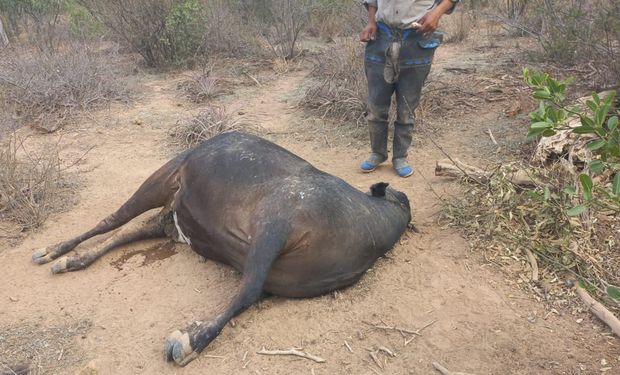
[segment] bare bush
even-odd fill
[[[363,114],[365,110],[367,97],[367,84],[364,69],[363,47],[351,38],[324,52],[326,53],[318,58],[311,74],[312,79],[300,104],[323,118],[329,118],[342,123],[352,123],[358,126],[363,125]]]
[[[569,65],[588,63],[595,67],[599,77],[611,87],[620,84],[620,22],[620,3],[616,0],[546,0],[542,1],[520,0],[495,0],[490,3],[491,17],[502,22],[511,32],[523,35],[530,35],[537,38],[546,57],[558,64]]]
[[[243,5],[239,5],[227,0],[210,0],[206,10],[206,25],[207,29],[203,38],[203,43],[202,50],[207,55],[218,53],[236,57],[244,57],[265,58],[271,56],[269,49],[261,35],[261,29],[266,27],[263,23],[256,21],[257,15],[247,9],[243,11]]]
[[[172,129],[170,134],[175,144],[183,148],[191,148],[219,134],[234,131],[256,131],[256,128],[252,128],[243,117],[236,117],[227,111],[222,107],[210,107],[188,120],[182,122]]]
[[[276,57],[287,59],[291,59],[295,57],[297,44],[300,34],[306,27],[310,17],[312,0],[271,0],[269,11],[271,22],[265,27],[261,29],[262,34]]]
[[[23,230],[31,229],[42,224],[49,214],[67,206],[67,200],[72,190],[64,167],[59,155],[59,144],[54,144],[38,152],[27,149],[24,144],[25,140],[19,138],[13,133],[0,144],[0,218],[14,222]]]
[[[444,42],[448,43],[455,42],[457,43],[466,40],[476,26],[477,23],[471,12],[467,12],[460,10],[455,14],[444,18],[441,27],[445,33]]]
[[[200,103],[215,97],[221,93],[220,80],[214,76],[211,68],[204,66],[200,72],[192,72],[187,75],[188,78],[179,84],[178,88],[183,91],[186,97],[193,102]]]
[[[13,108],[17,116],[25,122],[31,123],[37,127],[49,131],[55,130],[70,118],[76,111],[96,108],[113,100],[126,99],[128,95],[128,89],[121,80],[121,69],[116,65],[109,62],[115,59],[115,50],[96,51],[86,45],[80,44],[73,44],[61,50],[31,54],[26,51],[14,49],[8,57],[0,60],[0,90],[4,91],[5,101],[8,107]]]
[[[354,36],[360,33],[367,21],[367,12],[361,2],[356,0],[320,0],[315,2],[311,12],[307,29],[309,34],[313,36],[317,36],[331,41],[338,37]]]

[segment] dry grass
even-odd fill
[[[22,123],[31,124],[38,128],[48,131],[54,131],[72,118],[76,111],[89,110],[108,103],[113,100],[126,100],[128,95],[126,83],[121,79],[123,75],[118,65],[111,62],[117,60],[116,49],[95,50],[85,44],[70,44],[64,48],[54,51],[32,53],[27,50],[14,49],[10,55],[0,61],[0,90],[4,92],[5,107],[13,111]]]
[[[29,150],[25,145],[25,139],[21,139],[14,133],[5,138],[0,145],[0,220],[7,220],[17,225],[21,231],[27,230],[38,226],[43,223],[50,213],[59,211],[63,207],[68,207],[67,201],[73,190],[73,185],[68,181],[67,168],[61,161],[58,144],[51,144],[38,151]]]
[[[449,16],[443,17],[440,29],[445,33],[444,42],[449,43],[456,43],[464,41],[468,38],[477,27],[477,23],[471,12],[462,11],[459,7],[459,11]]]
[[[363,127],[365,123],[363,114],[366,108],[367,92],[367,84],[364,69],[363,47],[353,39],[348,39],[342,43],[336,45],[318,57],[310,76],[311,80],[301,101],[301,105],[323,119],[330,119],[342,125],[351,124],[358,128]]]
[[[12,374],[12,369],[16,369],[18,365],[27,365],[31,369],[27,373],[31,375],[62,373],[68,373],[69,369],[77,367],[85,359],[75,343],[76,337],[82,337],[87,334],[93,324],[87,320],[82,320],[51,327],[44,327],[37,323],[29,322],[0,327],[0,373]]]
[[[620,242],[620,217],[617,213],[600,211],[578,217],[568,217],[565,210],[575,204],[568,195],[555,186],[567,186],[567,177],[556,168],[540,170],[541,178],[547,184],[531,190],[523,190],[510,183],[500,169],[486,185],[465,183],[465,193],[448,203],[441,217],[443,223],[460,229],[468,238],[475,248],[483,251],[486,260],[519,275],[517,283],[531,289],[540,301],[546,301],[551,307],[564,307],[572,300],[564,283],[571,279],[581,280],[609,307],[618,310],[619,304],[607,296],[605,290],[608,285],[620,285],[620,275],[617,271],[620,266],[620,254],[617,249]],[[534,283],[528,257],[528,251],[534,255],[540,268],[540,280]]]
[[[234,131],[257,132],[256,128],[251,126],[244,117],[234,115],[230,113],[223,107],[209,107],[190,119],[180,123],[171,130],[170,135],[173,139],[173,143],[182,148],[191,148],[219,134]]]
[[[223,93],[221,82],[219,78],[215,77],[211,68],[205,66],[200,71],[192,72],[187,75],[187,79],[182,82],[178,85],[178,89],[182,91],[185,97],[191,101],[197,103],[202,103],[218,96]]]

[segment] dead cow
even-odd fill
[[[192,324],[184,331],[174,331],[165,342],[165,359],[184,365],[197,356],[220,332],[228,321],[267,294],[289,297],[308,297],[320,295],[356,282],[369,267],[395,244],[406,229],[411,219],[409,201],[405,194],[387,187],[385,183],[374,184],[366,195],[338,178],[318,170],[304,160],[267,140],[248,134],[233,132],[217,136],[171,160],[148,178],[127,202],[89,231],[73,239],[33,252],[33,262],[40,264],[47,263],[67,253],[85,240],[120,227],[147,210],[163,207],[162,211],[138,230],[122,229],[101,244],[81,254],[59,258],[52,267],[53,274],[84,269],[104,254],[118,246],[138,240],[168,236],[188,244],[200,255],[229,265],[243,273],[241,287],[227,307],[209,320]]]

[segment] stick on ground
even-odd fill
[[[454,372],[450,371],[438,363],[437,362],[433,362],[433,367],[443,375],[474,375],[472,374],[460,372]]]
[[[323,363],[327,361],[320,357],[306,353],[302,351],[298,348],[293,348],[285,350],[267,350],[264,348],[256,353],[258,354],[265,355],[289,355],[296,356],[304,358],[309,359],[318,363]]]
[[[539,272],[537,263],[536,259],[534,255],[530,250],[526,248],[526,253],[532,269],[532,281],[537,282],[539,279],[539,275],[538,277]]]
[[[593,298],[586,290],[577,284],[576,287],[576,292],[583,302],[588,306],[589,310],[607,325],[612,331],[616,336],[620,337],[620,320],[604,306]]]

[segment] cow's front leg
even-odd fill
[[[196,357],[211,341],[217,337],[226,324],[235,316],[260,299],[263,293],[263,287],[272,264],[284,246],[290,233],[290,226],[287,221],[281,220],[264,226],[253,243],[245,260],[244,273],[241,286],[237,294],[224,310],[208,321],[192,323],[186,330],[173,332],[165,341],[165,357],[167,361],[174,361],[179,365],[184,366]]]

